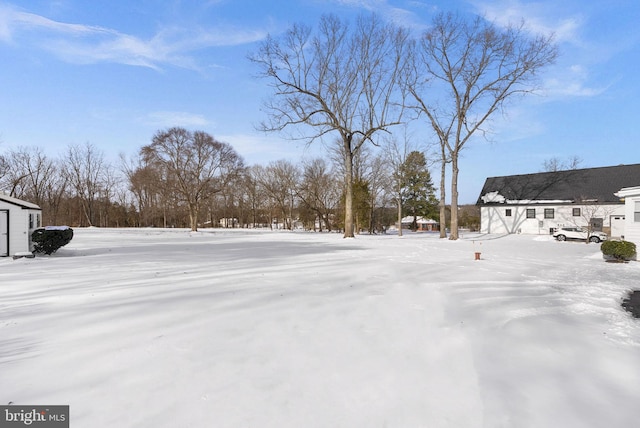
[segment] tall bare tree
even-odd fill
[[[340,195],[342,187],[328,164],[323,158],[315,158],[305,163],[302,179],[298,190],[298,194],[303,205],[317,217],[320,231],[322,231],[323,223],[327,231],[331,231],[333,227],[332,215],[334,214],[340,200]],[[315,229],[315,220],[314,222],[314,231]]]
[[[380,230],[386,230],[386,225],[384,225],[382,216],[388,204],[389,189],[391,182],[391,177],[392,173],[388,161],[382,154],[378,154],[370,160],[365,176],[369,185],[370,199],[369,208],[370,206],[369,219],[369,233],[372,234]]]
[[[269,163],[266,167],[259,170],[258,180],[263,190],[271,201],[272,206],[277,212],[276,217],[282,219],[283,227],[287,229],[291,230],[293,226],[293,210],[295,205],[300,172],[296,165],[286,160],[277,160]]]
[[[156,226],[167,227],[167,213],[169,198],[164,196],[169,192],[162,184],[163,181],[162,172],[159,167],[146,161],[142,155],[139,153],[127,159],[124,154],[120,155],[121,164],[121,169],[128,183],[128,190],[132,193],[138,216],[138,226]]]
[[[27,197],[25,194],[28,186],[27,181],[29,174],[28,168],[23,161],[23,153],[28,149],[21,148],[21,149],[9,151],[7,155],[3,160],[5,171],[4,175],[1,178],[0,186],[11,196],[21,198]]]
[[[58,172],[54,161],[45,155],[42,149],[35,147],[23,147],[12,153],[12,156],[15,160],[14,167],[23,169],[26,173],[24,188],[24,193],[29,196],[32,201],[42,207],[45,197],[45,190],[51,181],[55,179],[55,176]]]
[[[96,220],[98,199],[103,188],[105,175],[106,170],[109,166],[105,160],[103,152],[98,149],[91,143],[87,143],[82,146],[76,145],[70,145],[67,150],[64,160],[66,168],[66,172],[69,182],[73,189],[81,204],[84,217],[88,225],[92,226],[97,224]]]
[[[489,118],[496,112],[504,108],[506,102],[516,96],[533,92],[537,88],[536,79],[543,68],[556,60],[557,52],[552,36],[532,35],[526,31],[524,24],[502,28],[480,17],[470,20],[460,15],[448,13],[436,15],[433,24],[416,45],[415,64],[412,75],[408,79],[408,88],[416,102],[416,108],[427,117],[427,121],[437,136],[441,146],[442,168],[446,167],[447,162],[451,163],[451,239],[458,239],[458,196],[459,154],[475,134],[486,132]]]
[[[14,196],[26,199],[40,206],[43,210],[43,219],[44,225],[55,220],[61,197],[66,190],[66,174],[62,174],[58,161],[47,156],[40,147],[20,147],[10,151],[7,156],[7,173],[4,182]]]
[[[265,131],[282,131],[287,128],[292,131],[291,137],[304,138],[312,142],[332,133],[337,133],[343,146],[345,173],[345,237],[354,237],[353,198],[353,157],[367,141],[372,142],[375,134],[401,122],[401,109],[395,107],[403,105],[398,88],[399,76],[406,60],[407,32],[388,24],[383,24],[380,18],[373,14],[359,17],[353,27],[334,15],[322,16],[316,32],[304,25],[295,25],[280,39],[269,37],[250,59],[260,67],[262,76],[270,81],[275,95],[264,104],[270,118],[259,127]]]
[[[189,211],[190,226],[192,231],[197,231],[199,213],[202,202],[214,194],[221,192],[235,176],[243,170],[243,160],[230,145],[218,141],[208,134],[201,131],[191,132],[183,128],[175,127],[166,130],[157,132],[154,136],[151,144],[142,147],[140,152],[147,164],[153,165],[159,170],[163,186],[182,198]]]
[[[69,196],[69,176],[65,173],[65,169],[62,165],[62,162],[59,158],[54,161],[54,172],[51,176],[44,184],[43,193],[44,202],[41,206],[43,209],[43,224],[55,225],[59,224],[59,220],[63,220],[63,223],[70,223],[68,219],[61,219],[59,215],[63,200]]]
[[[247,169],[244,175],[244,184],[243,182],[244,195],[247,207],[250,213],[250,222],[253,227],[267,223],[266,219],[267,209],[267,197],[260,183],[260,178],[264,173],[264,167],[260,165],[255,165]]]

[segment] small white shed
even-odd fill
[[[621,189],[616,195],[621,198],[624,198],[625,206],[625,216],[624,239],[636,244],[637,249],[640,249],[640,186],[630,187]]]
[[[7,256],[12,256],[18,253],[25,253],[33,250],[31,239],[31,235],[33,230],[41,226],[41,209],[38,205],[25,201],[0,193],[0,257]]]
[[[416,216],[417,231],[435,231],[439,230],[439,223],[432,219],[428,219],[421,216]],[[409,229],[413,223],[414,217],[412,216],[407,216],[401,219],[401,225],[403,229]]]

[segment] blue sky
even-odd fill
[[[257,71],[246,57],[268,33],[277,36],[294,23],[316,24],[323,13],[335,13],[346,18],[374,9],[387,19],[419,31],[426,28],[434,13],[441,11],[479,13],[499,24],[524,20],[532,32],[555,33],[561,55],[556,64],[545,71],[541,93],[512,103],[505,116],[495,117],[491,139],[473,141],[462,154],[459,189],[461,203],[474,203],[486,177],[539,172],[545,159],[580,156],[584,168],[640,162],[640,133],[638,125],[640,90],[640,3],[635,0],[433,0],[307,0],[274,2],[237,0],[94,0],[58,0],[0,1],[0,152],[19,146],[38,146],[54,157],[62,153],[69,144],[93,143],[115,164],[119,153],[130,155],[149,142],[156,131],[172,126],[204,131],[230,144],[244,157],[247,164],[265,163],[279,159],[299,160],[322,154],[322,146],[305,147],[304,143],[285,140],[283,136],[258,132],[254,126],[266,117],[260,103],[270,94],[266,81],[255,78]],[[429,142],[430,134],[418,125],[413,135],[417,143]]]

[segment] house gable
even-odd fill
[[[636,186],[640,181],[640,164],[604,167],[528,174],[487,178],[476,204],[483,205],[500,203],[513,204],[549,202],[556,204],[560,203],[593,202],[601,204],[620,204],[620,198],[615,195],[622,188]]]
[[[615,219],[616,233],[621,234],[618,230],[624,215],[625,207],[618,194],[621,189],[632,186],[637,186],[640,181],[640,164],[582,169],[488,178],[485,183],[476,203],[481,209],[481,231],[485,233],[551,233],[555,228],[567,226],[587,226],[599,230],[612,231]]]

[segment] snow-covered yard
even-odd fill
[[[72,427],[484,427],[632,427],[640,421],[640,320],[634,319],[619,306],[627,290],[640,287],[640,263],[605,264],[597,244],[556,242],[547,236],[465,236],[456,243],[427,234],[364,236],[346,240],[339,234],[234,230],[201,231],[140,229],[76,229],[73,241],[53,255],[27,259],[0,259],[0,403],[70,405]]]

